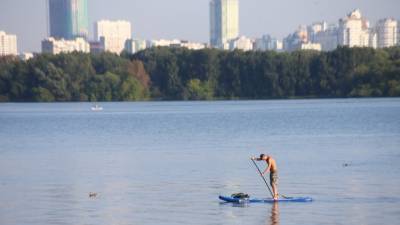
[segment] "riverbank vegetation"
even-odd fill
[[[120,56],[108,53],[98,54],[75,53],[54,55],[40,54],[26,62],[12,57],[0,57],[0,101],[32,101],[36,102],[51,101],[123,101],[146,100],[201,100],[224,99],[267,99],[302,98],[313,97],[317,98],[352,97],[383,97],[400,96],[400,47],[375,50],[370,48],[350,48],[342,47],[332,52],[299,51],[288,53],[279,53],[271,51],[256,51],[252,52],[234,51],[223,51],[214,49],[190,50],[179,48],[153,48],[142,51],[134,55],[124,54]]]

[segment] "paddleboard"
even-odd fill
[[[284,202],[312,202],[313,200],[312,198],[308,197],[292,197],[280,198],[277,200],[275,200],[271,198],[249,198],[245,199],[235,198],[228,196],[219,196],[219,199],[225,202],[236,203],[265,203]]]

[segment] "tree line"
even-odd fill
[[[23,61],[13,57],[4,57],[0,58],[0,101],[24,101],[41,102],[64,101],[130,101],[147,99],[150,97],[149,88],[150,83],[149,76],[146,72],[143,64],[139,61],[127,59],[113,54],[107,53],[95,55],[74,52],[76,53],[54,55],[44,54],[38,55],[27,61]]]
[[[155,48],[140,52],[129,59],[142,61],[151,78],[153,96],[163,99],[263,99],[278,98],[327,97],[369,97],[400,96],[400,48],[396,47],[376,50],[371,48],[353,48],[341,47],[332,52],[298,51],[287,53],[279,53],[272,51],[224,51],[209,49],[195,51],[179,48]]]
[[[400,96],[400,47],[382,49],[341,47],[331,52],[299,51],[288,53],[279,53],[272,51],[225,51],[214,49],[190,50],[183,48],[174,48],[158,47],[144,50],[133,55],[123,53],[119,56],[111,53],[94,54],[76,53],[54,55],[40,54],[26,62],[12,57],[0,57],[0,101],[123,101],[146,100],[201,100],[224,99],[269,99],[321,97],[325,98],[344,97],[379,97]]]

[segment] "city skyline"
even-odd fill
[[[158,39],[162,38],[171,39],[176,38],[207,43],[209,42],[209,0],[168,1],[168,3],[152,0],[144,2],[120,0],[113,1],[113,8],[107,7],[107,0],[88,0],[89,18],[90,40],[93,36],[92,24],[96,21],[103,19],[121,19],[131,21],[133,28],[133,37],[145,39]],[[241,0],[240,5],[240,35],[251,37],[259,37],[266,33],[281,39],[292,32],[301,24],[306,25],[323,20],[332,23],[337,23],[339,19],[355,8],[360,8],[364,15],[374,24],[380,19],[391,17],[398,20],[399,16],[397,10],[400,6],[400,2],[392,0],[378,2],[370,1],[350,1],[338,0],[333,8],[327,1],[317,0],[309,0],[298,2],[293,0],[271,1]],[[3,0],[0,4],[0,29],[18,36],[18,51],[40,51],[40,43],[47,35],[46,15],[47,17],[46,0],[39,1]],[[194,29],[187,29],[188,25]]]

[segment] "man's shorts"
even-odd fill
[[[277,185],[278,179],[278,175],[277,171],[273,172],[270,172],[270,184],[273,185],[273,184]]]

